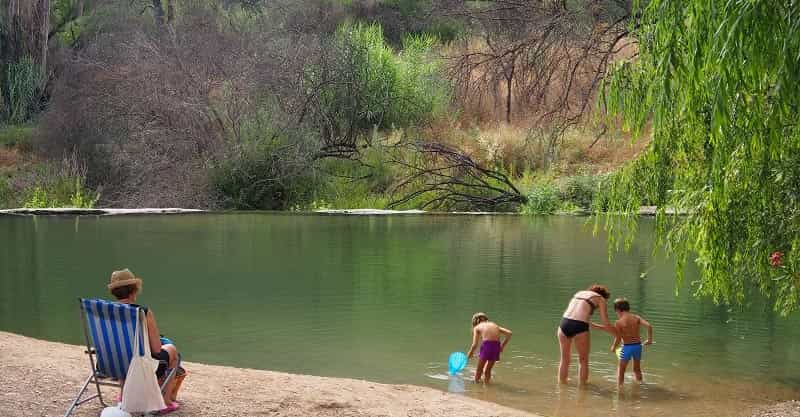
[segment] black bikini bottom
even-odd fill
[[[561,322],[559,326],[562,332],[569,338],[571,338],[580,333],[589,331],[589,324],[585,322],[577,320],[566,318],[562,318]]]

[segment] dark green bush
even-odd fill
[[[18,62],[5,65],[0,84],[0,91],[2,95],[3,111],[2,118],[13,124],[21,124],[31,119],[35,113],[39,111],[39,103],[41,79],[41,68],[29,57],[25,57]]]
[[[522,208],[521,212],[524,214],[552,214],[558,211],[563,205],[558,187],[553,181],[543,180],[534,184],[527,195],[528,201]]]
[[[291,151],[282,146],[282,141],[271,141],[267,143],[254,143],[244,145],[232,152],[212,169],[211,176],[212,194],[222,208],[244,210],[285,210],[312,199],[317,179],[309,160],[299,160],[291,157]]]
[[[16,196],[10,184],[8,178],[4,174],[0,173],[0,208],[12,208],[18,205]]]
[[[13,125],[1,126],[0,124],[0,146],[5,146],[10,147],[17,146],[30,148],[31,139],[34,133],[34,127],[23,125]]]
[[[578,175],[566,179],[563,184],[561,193],[563,201],[568,201],[579,207],[586,209],[590,209],[595,198],[599,186],[599,182],[597,177],[589,175]]]

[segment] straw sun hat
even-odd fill
[[[112,272],[108,288],[110,290],[121,287],[131,285],[136,285],[138,290],[141,290],[142,284],[142,279],[134,275],[128,268]]]

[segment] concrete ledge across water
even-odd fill
[[[0,215],[121,215],[144,214],[178,214],[203,212],[203,210],[193,209],[171,208],[153,208],[131,209],[114,209],[108,208],[98,209],[76,208],[19,208],[15,209],[0,210]]]
[[[203,213],[208,211],[197,209],[171,208],[143,208],[131,209],[109,208],[17,208],[0,210],[0,215],[92,215],[97,216],[120,215],[149,215],[172,214]],[[506,212],[430,212],[422,210],[397,210],[375,209],[321,209],[312,212],[316,214],[331,215],[360,215],[364,216],[387,215],[447,214],[472,215],[520,215],[520,213]],[[657,212],[657,206],[642,206],[637,213],[641,216],[655,216]],[[555,213],[579,216],[593,215],[591,211],[581,209],[568,213]],[[667,208],[664,213],[670,215],[685,215],[690,213],[686,210],[678,210]]]

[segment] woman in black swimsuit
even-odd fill
[[[579,373],[581,386],[588,381],[588,370],[590,346],[590,337],[589,328],[593,327],[605,330],[613,334],[614,330],[609,323],[606,301],[611,296],[608,290],[604,285],[594,284],[586,290],[577,292],[570,301],[557,330],[557,335],[561,350],[558,378],[560,383],[566,385],[571,357],[571,348],[574,341],[579,358],[580,369]],[[602,325],[591,323],[590,320],[595,310],[599,310]]]

